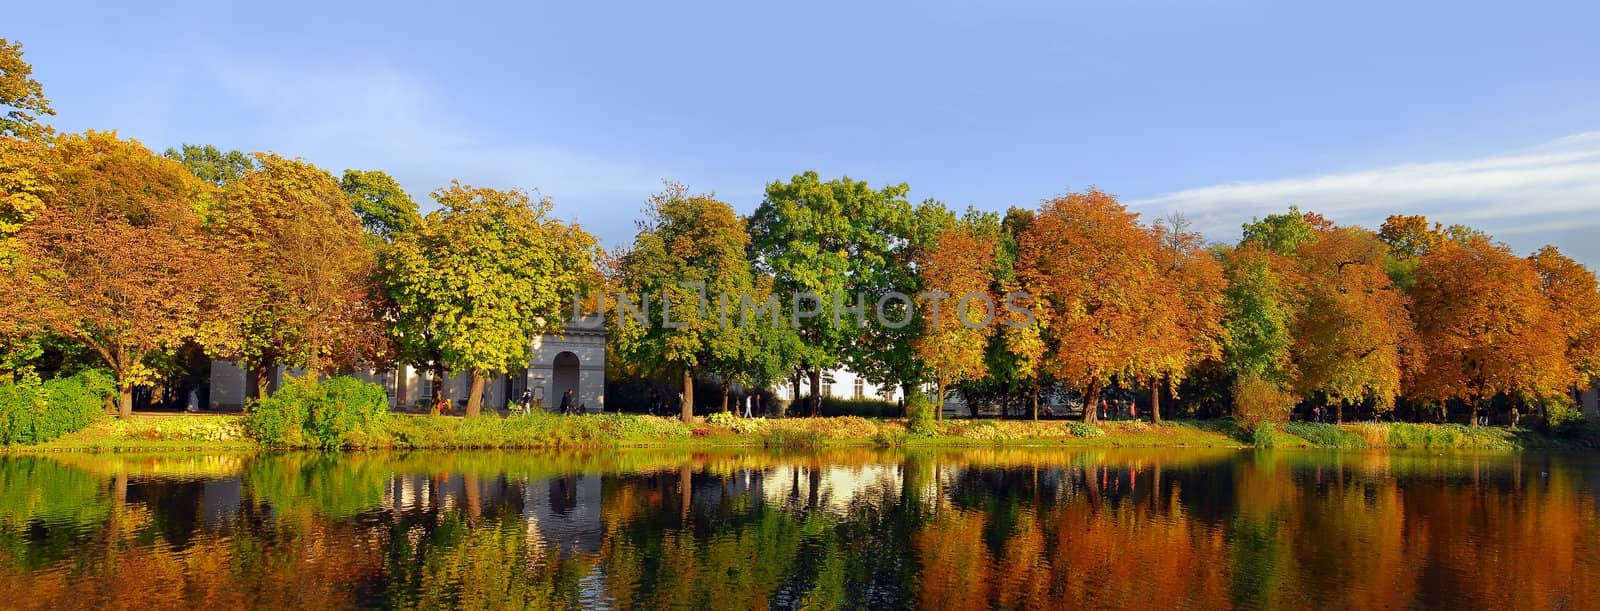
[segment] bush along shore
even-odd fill
[[[382,387],[343,376],[318,382],[291,378],[274,394],[253,404],[245,415],[144,415],[122,419],[102,415],[104,376],[88,375],[40,384],[14,386],[0,397],[0,441],[13,451],[217,450],[221,451],[291,449],[342,450],[375,449],[543,449],[629,447],[696,447],[729,446],[804,447],[832,445],[913,446],[1013,445],[1123,447],[1217,447],[1466,450],[1572,449],[1600,447],[1600,436],[1591,423],[1571,419],[1552,432],[1450,424],[1261,422],[1243,426],[1231,419],[1150,423],[1139,421],[1082,422],[979,419],[934,420],[932,405],[917,397],[909,403],[910,418],[820,417],[742,418],[730,413],[715,413],[692,422],[646,415],[612,413],[565,416],[542,412],[509,416],[491,412],[472,417],[433,416],[392,413]]]
[[[469,417],[386,414],[367,420],[318,417],[304,421],[299,429],[269,426],[257,415],[148,415],[129,419],[99,418],[80,431],[38,444],[7,446],[10,451],[142,451],[209,450],[213,451],[411,449],[574,449],[628,447],[816,447],[838,445],[912,446],[970,446],[1153,447],[1390,449],[1444,451],[1499,451],[1594,448],[1594,438],[1571,438],[1518,429],[1427,424],[1381,423],[1260,425],[1247,434],[1231,420],[1149,422],[1104,422],[1092,426],[1077,421],[949,420],[935,424],[933,432],[912,433],[905,419],[874,419],[858,417],[737,418],[729,414],[714,414],[691,423],[656,416],[627,414],[558,415],[541,413],[507,416],[491,414]]]

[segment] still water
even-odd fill
[[[458,453],[0,457],[0,608],[237,608],[451,607],[616,608],[1018,608],[1103,607],[1182,608],[1600,608],[1600,460],[1588,455],[1450,455],[1163,450],[1022,450],[903,451],[854,449],[800,453],[623,451],[594,454]]]

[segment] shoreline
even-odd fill
[[[473,417],[392,414],[372,430],[348,434],[344,446],[332,451],[401,450],[586,450],[617,448],[697,450],[720,448],[916,447],[1119,448],[1293,448],[1359,450],[1418,450],[1460,452],[1514,452],[1528,450],[1593,450],[1593,440],[1562,438],[1530,430],[1456,425],[1357,422],[1339,425],[1297,422],[1276,425],[1265,433],[1246,434],[1231,420],[1176,420],[1155,424],[1143,421],[1109,421],[1090,426],[1077,421],[1045,420],[950,419],[936,424],[937,434],[920,436],[909,433],[903,419],[872,419],[853,416],[742,419],[715,416],[687,424],[672,418],[616,413],[573,416],[542,415],[502,417],[491,415]],[[0,454],[171,452],[245,453],[324,449],[312,441],[266,446],[251,437],[242,414],[172,415],[100,419],[84,429],[41,444],[0,447]]]

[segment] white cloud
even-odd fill
[[[1258,216],[1282,211],[1290,204],[1325,215],[1336,222],[1376,227],[1390,213],[1423,214],[1438,222],[1466,224],[1488,231],[1523,251],[1550,242],[1593,264],[1600,261],[1600,247],[1591,247],[1580,230],[1600,226],[1600,132],[1585,132],[1529,148],[1477,159],[1412,163],[1355,172],[1207,186],[1165,194],[1129,204],[1144,213],[1182,212],[1213,240],[1232,240],[1238,237],[1240,224]]]

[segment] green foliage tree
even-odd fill
[[[392,241],[395,234],[413,232],[422,223],[417,203],[400,187],[396,180],[386,173],[378,170],[359,170],[347,169],[341,180],[341,186],[348,196],[364,230],[369,234],[385,241]]]
[[[1274,214],[1244,224],[1241,245],[1249,244],[1280,255],[1291,256],[1301,244],[1315,239],[1318,232],[1327,228],[1328,224],[1321,216],[1313,213],[1302,213],[1297,206],[1291,206],[1286,213]]]
[[[1283,281],[1274,269],[1275,261],[1272,254],[1252,245],[1243,245],[1225,254],[1224,268],[1229,283],[1225,293],[1225,317],[1226,339],[1223,346],[1225,366],[1236,376],[1267,380],[1282,386],[1287,385],[1293,378],[1292,362],[1290,358],[1292,313]]]
[[[801,345],[797,358],[798,368],[809,376],[812,401],[809,411],[814,415],[820,407],[821,371],[836,365],[869,330],[872,316],[867,289],[882,290],[893,280],[891,260],[896,238],[911,210],[905,196],[910,187],[903,184],[875,189],[866,183],[846,177],[824,182],[815,171],[794,176],[790,181],[769,183],[763,202],[749,219],[752,258],[758,272],[772,275],[778,296],[788,295],[791,301],[782,305],[810,315],[795,316]],[[860,306],[864,315],[839,311]],[[802,294],[816,295],[816,300],[802,299]]]
[[[621,294],[638,301],[640,317],[623,308],[610,317],[622,357],[658,370],[680,373],[683,379],[681,415],[686,422],[693,419],[694,381],[700,374],[715,373],[726,383],[744,370],[750,349],[760,347],[759,337],[749,332],[746,323],[756,322],[741,302],[727,303],[754,294],[752,271],[745,254],[749,241],[743,220],[726,204],[709,195],[692,195],[682,184],[668,183],[665,190],[650,197],[632,247],[621,256]]]
[[[526,365],[532,357],[532,340],[539,335],[562,332],[574,298],[595,282],[596,240],[574,224],[567,224],[551,217],[552,202],[518,190],[481,189],[457,182],[432,194],[442,208],[427,215],[418,230],[396,237],[391,291],[399,334],[425,337],[436,346],[441,361],[455,370],[472,372],[472,386],[466,410],[469,417],[479,413],[486,376]]]
[[[243,178],[250,172],[257,169],[256,159],[238,150],[223,151],[212,145],[183,144],[178,148],[168,148],[162,155],[178,161],[196,176],[207,183],[218,188],[223,188]]]

